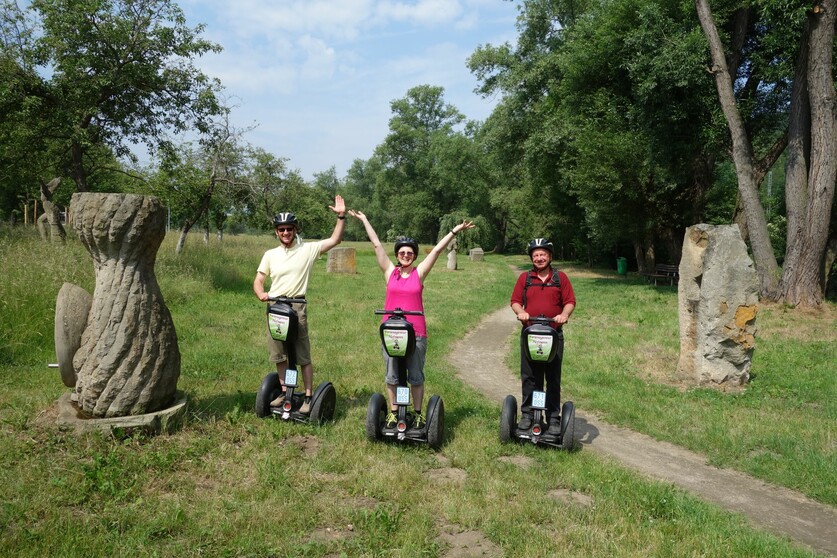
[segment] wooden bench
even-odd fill
[[[671,285],[675,285],[679,279],[679,266],[674,264],[656,264],[654,272],[645,272],[641,275],[645,276],[648,281],[651,282],[656,286],[661,283]]]

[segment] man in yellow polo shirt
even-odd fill
[[[253,285],[254,292],[259,299],[264,302],[273,297],[305,298],[310,273],[317,258],[339,244],[342,240],[345,224],[345,203],[341,196],[337,195],[333,206],[328,207],[337,214],[337,222],[330,238],[315,242],[304,242],[299,235],[300,225],[295,215],[289,212],[280,213],[274,217],[275,233],[280,242],[279,246],[265,252],[258,268]],[[305,304],[292,304],[299,318],[295,344],[297,361],[297,365],[301,367],[305,392],[305,400],[298,412],[309,413],[313,382],[313,365],[311,360],[309,339]],[[270,361],[275,363],[279,378],[283,379],[288,363],[287,351],[281,341],[274,340],[268,331],[268,344]],[[284,400],[284,385],[283,394],[272,401],[270,406],[279,406]],[[270,276],[270,288],[267,293],[264,288],[266,276]]]

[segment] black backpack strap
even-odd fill
[[[522,299],[523,299],[523,308],[526,309],[527,299],[527,292],[528,288],[532,285],[532,277],[531,272],[527,272]],[[559,273],[557,269],[553,269],[553,271],[551,279],[551,283],[545,284],[541,286],[556,287],[560,289],[560,278]]]

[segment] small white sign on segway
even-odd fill
[[[298,372],[294,369],[287,369],[285,372],[285,376],[284,381],[285,385],[289,387],[296,387],[297,385]]]
[[[542,391],[534,391],[532,395],[532,408],[545,409],[546,407],[546,393]]]
[[[400,386],[396,388],[396,405],[408,405],[410,396],[410,388]]]
[[[392,357],[399,357],[406,356],[408,337],[408,332],[405,330],[397,330],[383,329],[383,341],[387,354]]]
[[[281,341],[286,341],[289,328],[290,319],[288,316],[269,313],[268,316],[268,323],[271,336],[276,340]]]
[[[551,352],[554,339],[552,335],[529,334],[527,339],[529,355],[532,361],[543,362],[547,362]]]

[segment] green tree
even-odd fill
[[[385,213],[376,202],[376,188],[383,171],[383,164],[379,156],[373,155],[369,160],[355,159],[348,170],[344,182],[344,196],[348,208],[361,210],[365,213],[371,222],[376,223],[379,227],[383,227]],[[357,219],[348,219],[345,235],[347,239],[356,240],[366,239],[366,233],[362,224]]]
[[[106,149],[116,157],[130,157],[132,144],[143,144],[153,151],[167,144],[167,133],[184,131],[193,127],[205,132],[212,116],[222,112],[216,97],[220,85],[195,68],[192,60],[210,51],[219,51],[220,47],[200,37],[204,27],[189,28],[179,7],[170,0],[33,0],[24,14],[11,0],[4,0],[4,52],[0,72],[4,119],[13,118],[16,135],[5,135],[15,139],[18,145],[33,136],[41,139],[30,144],[32,157],[49,159],[57,176],[70,176],[79,192],[90,190],[92,176],[98,171],[96,150]]]
[[[180,223],[181,232],[175,251],[179,254],[183,251],[189,233],[193,227],[202,222],[207,224],[214,215],[218,219],[218,212],[226,210],[224,201],[231,199],[231,191],[240,187],[244,166],[245,149],[241,144],[241,132],[232,127],[226,117],[217,122],[198,144],[186,143],[177,148],[166,149],[160,163],[160,167],[152,182],[152,191],[163,199],[173,213],[175,222]],[[220,192],[222,188],[229,191]]]
[[[445,159],[457,133],[455,127],[463,123],[466,119],[455,107],[445,102],[443,88],[426,85],[410,88],[405,97],[391,102],[392,114],[389,125],[390,132],[376,151],[384,167],[376,186],[376,204],[387,212],[388,218],[382,223],[376,223],[376,227],[389,231],[386,236],[409,235],[427,243],[438,234],[440,218],[458,203],[457,183],[451,183],[449,174],[441,171],[440,161]]]
[[[791,7],[785,2],[774,0],[746,2],[729,7],[721,3],[718,18],[734,31],[721,36],[708,0],[696,0],[697,13],[708,43],[719,103],[729,127],[741,201],[746,217],[750,240],[763,295],[771,299],[803,306],[816,306],[822,302],[827,280],[828,242],[836,233],[831,225],[837,169],[837,110],[835,106],[834,37],[837,14],[830,5],[819,4]],[[777,130],[776,148],[767,151],[774,153],[788,145],[785,192],[787,212],[787,247],[781,276],[772,244],[764,207],[757,190],[778,155],[771,160],[755,156],[760,140],[749,125],[752,108],[762,92],[779,99],[768,107],[782,124]]]
[[[557,240],[556,245],[578,257],[586,249],[590,260],[598,253],[625,241],[632,243],[640,268],[654,263],[656,245],[661,244],[672,259],[679,258],[684,226],[701,219],[720,142],[714,141],[711,92],[702,82],[702,38],[696,31],[696,18],[678,2],[650,0],[625,0],[578,2],[531,0],[522,3],[517,46],[481,47],[468,62],[482,84],[482,94],[502,93],[504,98],[487,123],[498,167],[517,181],[495,197],[515,202],[510,207],[511,237],[549,236]],[[544,200],[534,208],[530,200]]]
[[[272,229],[272,219],[280,210],[280,192],[290,184],[303,182],[298,173],[288,170],[288,159],[276,156],[260,148],[251,148],[247,156],[248,167],[244,184],[241,194],[241,208],[249,225],[259,229]]]

